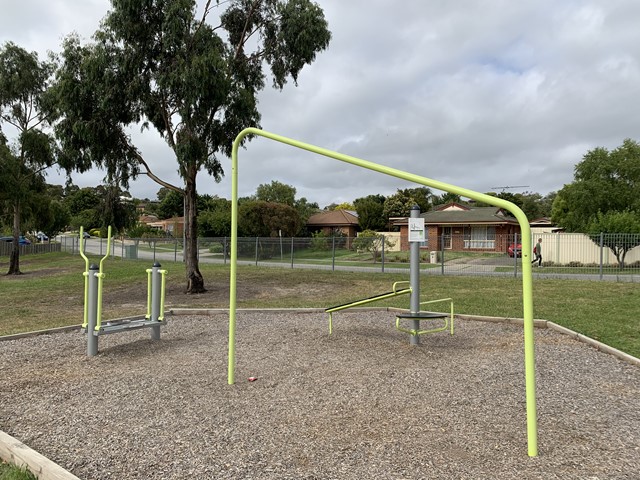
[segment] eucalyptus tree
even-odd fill
[[[331,36],[322,9],[310,0],[229,0],[224,2],[208,0],[199,8],[195,0],[111,0],[111,8],[89,44],[83,45],[76,36],[70,36],[64,42],[56,88],[60,118],[55,130],[64,149],[67,168],[85,171],[96,165],[105,168],[108,177],[120,178],[124,186],[139,174],[145,174],[160,185],[183,195],[185,218],[185,254],[187,293],[205,292],[203,279],[198,267],[197,238],[196,180],[199,172],[204,170],[218,182],[223,175],[222,158],[230,156],[234,138],[242,129],[260,124],[257,95],[266,85],[266,67],[270,70],[273,87],[281,90],[290,78],[296,83],[302,68],[314,61],[317,53],[327,48]],[[130,132],[132,126],[156,131],[166,143],[183,181],[183,185],[172,185],[154,173]]]
[[[575,167],[573,182],[565,185],[556,195],[552,209],[552,220],[570,232],[587,233],[594,243],[599,244],[602,240],[615,254],[621,268],[623,268],[625,255],[631,249],[640,245],[640,143],[630,139],[625,139],[622,145],[612,150],[601,147],[590,150]],[[601,233],[608,234],[601,237]]]
[[[0,201],[11,210],[13,242],[8,274],[20,274],[18,240],[22,226],[22,216],[30,201],[35,201],[34,191],[41,191],[45,188],[44,175],[45,169],[54,163],[56,149],[52,136],[47,132],[48,120],[45,107],[48,90],[54,66],[51,61],[39,61],[37,53],[28,51],[8,41],[0,50]]]

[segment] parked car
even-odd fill
[[[518,244],[513,243],[508,246],[507,252],[510,257],[514,257],[514,255],[517,255],[517,257],[521,257],[522,255],[522,246],[519,242]]]
[[[49,240],[49,237],[43,232],[39,231],[38,233],[37,231],[36,237],[39,242],[44,242]]]
[[[19,236],[19,244],[22,245],[27,245],[32,244],[30,240],[23,236]],[[13,242],[13,237],[11,236],[6,236],[4,237],[0,237],[0,241],[9,242]]]

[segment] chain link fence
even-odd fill
[[[409,252],[400,250],[400,242],[392,243],[378,240],[376,244],[346,237],[281,238],[250,237],[238,239],[238,261],[242,264],[288,268],[313,268],[317,269],[401,273],[409,271]],[[592,236],[562,233],[539,233],[533,235],[532,246],[541,238],[542,266],[534,265],[534,274],[538,277],[617,281],[624,282],[640,282],[640,234],[601,234]],[[486,239],[471,238],[464,235],[440,236],[430,244],[426,242],[421,246],[421,272],[426,275],[467,275],[520,276],[522,272],[521,236],[517,235],[494,236]],[[170,238],[145,238],[141,239],[113,239],[110,255],[124,259],[147,259],[153,262],[183,262],[183,240]],[[199,262],[228,264],[230,257],[230,237],[198,238]],[[103,256],[106,252],[106,239],[90,238],[86,240],[86,253]],[[79,253],[79,238],[70,236],[63,236],[56,239],[64,252]]]

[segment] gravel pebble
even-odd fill
[[[454,337],[445,332],[421,337],[420,347],[410,346],[407,336],[393,329],[394,314],[384,311],[335,313],[333,335],[329,336],[325,314],[238,312],[236,385],[227,385],[227,314],[173,317],[163,331],[161,341],[150,341],[150,332],[143,331],[101,336],[99,356],[87,358],[85,336],[73,331],[0,342],[0,428],[83,479],[350,479],[633,479],[640,473],[640,369],[551,330],[536,330],[539,457],[527,457],[522,327],[502,324],[458,320]]]

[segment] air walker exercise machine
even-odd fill
[[[82,226],[80,230],[80,254],[85,261],[84,284],[84,311],[82,327],[82,332],[87,334],[87,356],[95,356],[98,352],[98,338],[102,335],[123,332],[143,328],[151,328],[151,340],[160,340],[160,327],[166,325],[164,313],[166,278],[167,271],[161,269],[161,265],[156,262],[151,269],[147,269],[147,314],[142,316],[123,318],[102,323],[102,302],[103,280],[105,276],[103,269],[103,263],[109,256],[111,244],[111,226],[108,226],[106,255],[100,260],[99,265],[91,264],[85,254],[85,242]]]

